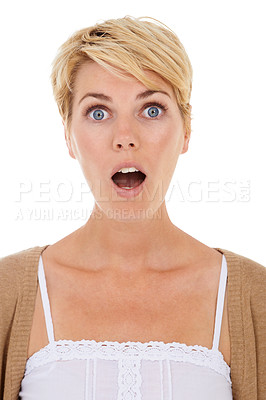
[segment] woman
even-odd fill
[[[160,23],[126,17],[105,22],[77,32],[62,45],[54,62],[51,78],[55,97],[64,125],[66,142],[70,156],[78,161],[95,199],[94,209],[88,221],[77,230],[54,244],[34,247],[5,257],[1,260],[1,346],[2,368],[1,393],[4,399],[95,399],[262,399],[266,397],[264,372],[265,360],[265,303],[266,271],[263,266],[247,258],[227,250],[209,247],[182,231],[170,221],[165,204],[165,196],[179,156],[188,150],[191,128],[191,107],[189,103],[192,84],[192,68],[184,48],[174,33]]]

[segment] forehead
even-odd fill
[[[109,90],[116,89],[117,85],[126,87],[130,90],[141,90],[150,89],[135,77],[131,74],[123,70],[116,67],[116,69],[119,74],[119,76],[95,62],[85,62],[79,69],[76,75],[74,85],[74,93],[81,93],[88,89],[104,89]],[[170,96],[174,98],[174,92],[172,86],[165,81],[160,75],[153,71],[145,70],[144,73],[146,77],[154,82],[158,87],[160,89],[168,92]]]

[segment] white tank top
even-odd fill
[[[230,376],[230,367],[224,360],[222,353],[218,351],[227,277],[227,263],[223,254],[216,310],[213,344],[211,349],[198,345],[189,346],[178,342],[166,343],[161,341],[139,342],[126,342],[108,341],[100,342],[84,339],[79,341],[65,340],[55,340],[43,265],[41,255],[39,261],[38,278],[44,311],[49,344],[35,353],[27,360],[25,372],[20,388],[19,399],[24,400],[159,400],[232,400],[232,384]]]

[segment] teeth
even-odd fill
[[[140,171],[135,168],[133,167],[126,168],[127,167],[120,169],[118,172],[126,173],[131,172]]]
[[[124,189],[131,189],[133,187],[121,187]]]

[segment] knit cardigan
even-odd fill
[[[231,355],[231,375],[233,396],[233,400],[266,400],[266,268],[250,259],[230,251],[219,248],[213,248],[225,255],[228,270],[227,291],[228,313]],[[33,247],[7,256],[0,259],[0,359],[1,363],[0,386],[0,398],[4,400],[17,400],[26,365],[28,346],[34,311],[38,280],[38,265],[40,254],[49,245]]]

